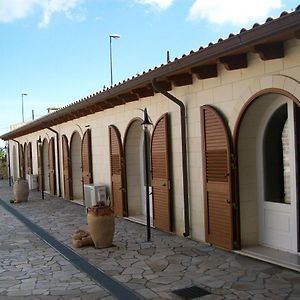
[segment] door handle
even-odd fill
[[[226,198],[226,202],[229,204],[231,204],[231,201],[227,199]]]

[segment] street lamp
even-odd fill
[[[27,93],[23,93],[21,94],[22,100],[22,121],[24,124],[24,108],[23,97],[29,95]]]
[[[110,41],[110,69],[111,83],[111,87],[113,84],[113,78],[112,63],[112,39],[119,39],[121,36],[118,34],[111,34],[109,35]]]
[[[149,167],[148,138],[148,126],[152,124],[149,119],[148,113],[147,112],[147,108],[145,108],[144,111],[144,119],[142,124],[144,131],[144,157],[145,173],[146,193],[146,213],[147,233],[147,241],[149,242],[151,239],[151,233],[150,214],[150,209],[149,188],[150,183],[149,174]]]

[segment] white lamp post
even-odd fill
[[[111,34],[109,35],[110,41],[110,71],[111,83],[111,87],[113,84],[113,77],[112,62],[112,39],[119,39],[121,36],[118,34]]]
[[[27,93],[23,93],[21,94],[22,102],[22,121],[24,124],[24,108],[23,97],[29,95]]]

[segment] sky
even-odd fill
[[[292,12],[300,3],[296,0],[168,0],[0,0],[0,135],[9,131],[11,124],[22,122],[22,92],[28,95],[23,97],[25,121],[31,121],[33,109],[36,118],[46,114],[48,107],[61,107],[110,86],[110,75],[109,34],[119,34],[121,38],[112,40],[113,73],[113,82],[117,83],[166,62],[166,54],[169,50],[171,60],[211,42],[216,42],[220,37],[225,38],[232,32],[237,34],[243,27],[249,30],[255,22],[264,23],[268,16],[278,17],[282,11]]]

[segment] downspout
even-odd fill
[[[15,142],[18,144],[19,147],[20,143],[20,142],[14,139],[11,140]]]
[[[154,78],[153,80],[152,78],[152,85],[155,91],[159,92],[160,93],[176,104],[180,107],[181,127],[181,136],[182,158],[182,165],[183,183],[184,205],[184,215],[185,231],[183,234],[184,237],[188,237],[190,235],[189,228],[189,210],[188,187],[188,180],[187,157],[187,149],[186,145],[187,141],[186,132],[186,123],[185,119],[186,115],[186,111],[184,103],[174,96],[166,91],[158,85]]]
[[[61,197],[61,180],[60,163],[60,159],[59,142],[59,133],[55,130],[51,128],[47,127],[47,129],[48,129],[56,134],[57,153],[57,157],[58,171],[58,196]]]
[[[9,186],[11,186],[11,171],[10,156],[10,147],[9,142],[8,140],[7,147],[7,158],[8,168],[8,172]]]

